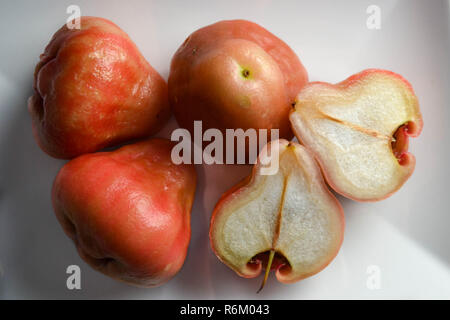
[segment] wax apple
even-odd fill
[[[194,120],[202,120],[204,129],[216,128],[225,133],[225,129],[279,129],[279,137],[289,139],[293,137],[288,118],[290,107],[299,91],[306,84],[308,77],[305,69],[296,55],[284,42],[257,24],[242,20],[220,21],[196,31],[189,36],[175,54],[172,60],[169,81],[169,100],[176,118],[181,127],[189,129],[193,135]]]
[[[211,245],[217,256],[240,276],[250,278],[258,276],[264,267],[266,271],[264,284],[271,269],[275,269],[277,280],[286,283],[291,283],[305,278],[317,273],[330,263],[337,253],[343,240],[344,220],[342,207],[326,186],[319,168],[312,155],[301,145],[284,140],[280,140],[267,145],[259,157],[250,176],[222,196],[215,208],[211,219],[210,232]],[[271,165],[278,158],[278,169],[269,175],[264,173],[267,164]]]
[[[370,69],[354,75],[336,85],[318,82],[308,84],[298,95],[295,106],[290,114],[290,118],[295,135],[304,145],[312,151],[319,162],[328,183],[334,190],[349,198],[361,201],[373,201],[386,198],[401,187],[413,172],[415,165],[415,158],[408,150],[408,138],[419,136],[423,123],[417,98],[410,84],[398,74],[386,70]]]
[[[172,141],[162,139],[153,139],[124,147],[112,152],[105,152],[83,155],[67,163],[58,174],[53,185],[52,198],[56,215],[65,232],[74,242],[81,257],[95,269],[111,277],[139,286],[157,286],[167,281],[179,271],[185,259],[190,238],[190,213],[196,185],[196,175],[194,166],[185,164],[176,165],[171,162]]]
[[[166,83],[144,58],[127,34],[114,24],[106,19],[91,17],[82,17],[80,23],[81,29],[68,29],[66,25],[57,31],[41,56],[34,73],[34,93],[27,105],[32,118],[34,135],[39,145],[45,152],[54,157],[67,159],[86,153],[91,152],[132,139],[148,136],[158,131],[169,117],[170,109],[168,102]]]

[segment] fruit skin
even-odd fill
[[[28,102],[28,109],[32,117],[33,133],[40,148],[53,157],[67,159],[86,153],[92,152],[130,140],[148,136],[157,132],[169,118],[170,114],[167,92],[167,85],[162,77],[151,67],[125,32],[108,20],[94,17],[81,17],[81,30],[69,30],[66,25],[57,31],[41,56],[34,73],[34,93]]]
[[[59,172],[54,182],[52,193],[52,200],[55,213],[65,232],[74,242],[81,257],[95,269],[111,277],[135,285],[149,287],[163,284],[175,275],[181,267],[185,259],[190,238],[190,214],[196,186],[196,173],[193,165],[174,165],[171,160],[172,141],[157,138],[126,146],[112,152],[100,152],[81,156],[67,163]]]
[[[415,166],[415,158],[412,154],[408,152],[408,137],[418,137],[422,131],[423,125],[423,120],[420,112],[417,98],[411,84],[404,78],[400,75],[389,70],[377,69],[366,69],[336,84],[332,84],[324,82],[311,82],[302,89],[297,98],[296,104],[293,108],[290,113],[291,124],[295,135],[299,141],[309,149],[315,156],[320,166],[327,183],[334,191],[352,200],[363,202],[373,202],[382,200],[387,198],[397,191],[409,178],[413,173]],[[353,86],[356,86],[366,79],[376,75],[381,75],[389,77],[398,81],[408,92],[408,99],[411,100],[413,117],[404,125],[400,126],[397,130],[390,134],[397,139],[397,144],[392,150],[393,156],[397,158],[398,162],[407,172],[401,182],[389,192],[381,196],[365,198],[354,195],[344,190],[338,186],[336,181],[330,176],[329,169],[315,150],[309,147],[301,133],[296,122],[293,118],[297,108],[299,108],[298,100],[302,93],[315,87],[319,88],[322,87],[345,91]]]
[[[211,248],[220,261],[226,265],[240,276],[246,278],[253,278],[259,276],[263,268],[263,263],[266,263],[267,257],[261,257],[255,256],[257,261],[250,268],[248,265],[242,269],[237,269],[232,263],[222,256],[217,248],[216,243],[219,237],[216,233],[216,226],[218,222],[226,212],[222,210],[226,204],[231,203],[240,197],[255,184],[262,166],[261,159],[264,149],[260,154],[256,163],[253,167],[251,174],[243,179],[223,194],[218,201],[211,216],[209,236]],[[288,270],[284,270],[285,264],[281,261],[274,261],[271,269],[275,270],[277,280],[285,284],[293,283],[317,274],[330,264],[332,260],[336,257],[343,242],[344,237],[345,221],[344,212],[342,206],[327,187],[323,178],[320,172],[320,168],[316,162],[312,160],[314,169],[308,172],[316,181],[323,193],[327,195],[333,204],[336,211],[339,224],[338,228],[340,235],[336,245],[336,250],[329,255],[327,261],[317,266],[314,272],[310,272],[299,276],[291,276]],[[279,145],[280,155],[287,147],[294,151],[297,156],[303,152],[309,154],[309,151],[301,145],[282,139],[276,141]],[[274,142],[273,140],[265,146],[265,150],[269,149]]]
[[[280,129],[279,137],[289,139],[293,137],[288,118],[290,107],[299,91],[308,81],[307,72],[294,52],[284,42],[268,31],[255,23],[243,20],[231,20],[218,22],[200,29],[191,34],[177,51],[172,59],[169,80],[169,98],[172,109],[179,125],[189,130],[193,136],[193,120],[203,120],[203,129],[216,128],[225,133],[225,129],[249,128],[260,129]],[[248,71],[247,79],[243,74]]]

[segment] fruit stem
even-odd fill
[[[260,288],[258,289],[257,293],[259,293],[264,287],[269,275],[274,256],[275,256],[275,250],[271,249],[270,252],[268,261],[265,272],[264,278]]]

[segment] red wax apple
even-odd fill
[[[178,123],[181,127],[189,129],[193,137],[193,122],[201,119],[204,130],[215,128],[220,129],[224,134],[226,129],[279,129],[279,137],[289,139],[293,136],[290,126],[288,116],[291,105],[299,91],[307,82],[307,72],[294,52],[284,42],[262,27],[252,22],[242,20],[220,21],[198,30],[189,36],[175,54],[172,60],[169,81],[169,100]]]
[[[334,190],[349,198],[361,201],[374,201],[386,198],[401,187],[413,172],[415,165],[415,158],[408,150],[408,137],[415,137],[420,134],[423,124],[418,101],[410,84],[399,75],[389,71],[376,69],[370,69],[361,72],[335,85],[326,83],[316,82],[308,84],[299,94],[290,116],[291,123],[295,134],[302,143],[313,152],[319,162],[328,183]]]
[[[65,232],[74,242],[81,257],[95,269],[111,277],[140,286],[157,286],[169,280],[179,271],[185,259],[190,238],[190,214],[196,186],[196,173],[193,165],[174,165],[171,160],[172,141],[163,139],[154,139],[122,147],[114,152],[100,152],[81,156],[67,163],[58,174],[53,185],[52,198],[56,215]]]
[[[291,283],[315,274],[327,266],[336,255],[342,243],[345,223],[342,207],[326,186],[319,168],[312,155],[301,145],[283,140],[266,145],[266,150],[276,143],[265,162],[260,155],[251,175],[222,196],[216,206],[212,215],[210,230],[211,246],[218,257],[240,276],[250,278],[258,276],[264,267],[266,270],[264,284],[271,269],[275,269],[277,280],[286,283]],[[264,163],[273,163],[278,158],[278,169],[271,175],[264,174]]]
[[[148,136],[159,130],[169,117],[170,111],[168,100],[166,83],[144,58],[127,34],[114,24],[106,19],[91,17],[81,17],[81,29],[68,29],[66,25],[56,32],[36,66],[34,78],[34,93],[27,105],[32,118],[34,135],[39,145],[45,152],[54,157],[67,159],[86,153],[91,152],[132,139]]]

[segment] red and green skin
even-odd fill
[[[252,22],[243,20],[231,20],[218,22],[200,29],[191,34],[176,52],[172,60],[168,83],[169,87],[169,100],[176,119],[180,127],[188,129],[193,137],[193,125],[195,120],[202,120],[203,131],[214,127],[225,133],[225,129],[279,129],[279,137],[290,140],[293,136],[288,117],[291,106],[300,90],[308,81],[308,75],[298,57],[288,45],[264,28]],[[250,73],[247,78],[240,73],[246,70]]]
[[[34,136],[41,149],[53,157],[67,159],[86,153],[92,152],[133,139],[145,137],[157,132],[169,118],[170,114],[167,93],[167,84],[145,59],[125,32],[108,20],[94,17],[82,17],[80,23],[81,29],[68,29],[66,25],[57,31],[41,56],[34,73],[34,95],[29,99],[28,107],[32,120]]]
[[[109,276],[135,285],[149,287],[163,284],[175,275],[184,263],[190,239],[190,215],[196,187],[196,174],[194,166],[187,164],[175,165],[171,160],[171,150],[174,144],[169,140],[157,138],[126,146],[112,152],[102,152],[83,155],[67,163],[59,172],[54,182],[52,193],[52,200],[55,213],[66,234],[73,240],[81,257],[95,269]]]

